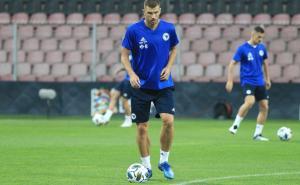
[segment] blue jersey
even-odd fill
[[[178,44],[178,40],[175,29],[174,25],[170,23],[160,20],[158,25],[156,29],[152,30],[145,25],[144,18],[142,20],[128,27],[122,45],[125,48],[131,51],[132,57],[132,67],[134,71],[140,79],[141,84],[141,88],[157,90],[166,88],[174,86],[174,84],[171,75],[168,80],[162,81],[160,79],[161,73],[164,67],[168,64],[169,58],[169,53],[172,48]]]
[[[263,66],[264,60],[268,57],[266,49],[264,45],[263,44],[259,44],[255,46],[252,45],[247,42],[244,43],[244,44],[239,47],[233,58],[234,61],[239,62],[240,62],[240,75],[241,85],[243,86],[246,84],[260,86],[264,85],[264,77],[262,69],[262,64]]]

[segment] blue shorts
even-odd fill
[[[131,85],[129,81],[128,80],[124,80],[122,81],[116,85],[113,89],[117,90],[118,91],[119,91],[121,96],[127,99],[130,99],[131,97]]]
[[[173,87],[169,87],[171,88],[167,88],[159,90],[155,90],[141,89],[131,88],[132,92],[131,104],[132,116],[132,121],[138,124],[141,123],[147,122],[149,119],[150,112],[151,102],[153,102],[157,112],[157,114],[164,113],[175,114],[174,99],[173,93],[174,89]]]
[[[268,92],[265,87],[266,86],[256,86],[248,84],[246,84],[242,87],[243,89],[243,93],[244,97],[249,96],[247,95],[251,95],[255,96],[255,100],[258,101],[265,100],[269,100],[269,97]]]

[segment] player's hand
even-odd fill
[[[230,93],[232,90],[233,86],[233,82],[231,81],[227,81],[225,88],[228,93]]]
[[[269,90],[271,87],[271,81],[269,80],[267,80],[265,85],[267,90]]]
[[[138,76],[134,73],[135,74],[131,74],[130,77],[130,83],[133,88],[140,88],[140,80]]]
[[[171,70],[169,67],[166,67],[162,70],[160,78],[161,81],[168,80],[169,76],[170,76]]]

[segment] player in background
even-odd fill
[[[255,131],[253,137],[254,140],[263,141],[268,141],[268,139],[262,136],[263,127],[267,118],[269,106],[268,107],[269,97],[267,90],[269,90],[271,86],[271,82],[269,76],[268,64],[267,60],[268,56],[265,46],[261,43],[264,37],[264,28],[260,26],[256,26],[252,31],[250,40],[241,45],[237,50],[234,56],[229,65],[228,72],[228,79],[226,84],[226,88],[227,92],[231,92],[233,87],[234,68],[237,63],[240,63],[240,82],[243,90],[244,98],[244,102],[241,106],[233,123],[229,130],[232,134],[236,134],[241,122],[255,103],[256,100],[259,105],[259,112],[257,118],[257,122]]]
[[[159,19],[161,11],[159,0],[144,0],[144,18],[128,27],[122,43],[121,60],[130,77],[130,81],[132,88],[131,108],[132,112],[132,119],[137,125],[137,142],[141,157],[142,164],[148,168],[148,177],[150,178],[152,174],[150,159],[150,139],[148,133],[149,123],[148,125],[151,101],[153,103],[162,120],[162,126],[160,136],[160,159],[158,167],[167,179],[174,179],[174,173],[168,162],[169,154],[173,140],[174,130],[174,116],[175,112],[173,95],[174,85],[170,72],[176,57],[176,46],[179,42],[176,34],[174,25],[163,20]],[[128,59],[130,52],[132,55],[132,65]]]

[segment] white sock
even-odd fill
[[[262,124],[257,123],[256,126],[255,132],[254,135],[255,136],[262,134],[262,132],[264,125]]]
[[[125,121],[128,122],[132,122],[131,117],[130,115],[125,115]]]
[[[237,125],[235,126],[239,127],[241,122],[244,118],[239,116],[240,115],[236,115],[235,121],[234,121],[233,125]]]
[[[151,169],[150,156],[150,155],[145,157],[141,157],[142,165],[149,169]]]
[[[160,164],[164,162],[168,162],[169,152],[166,152],[160,149]]]
[[[105,114],[104,117],[106,120],[110,120],[111,116],[113,115],[113,111],[109,109],[107,109]]]

